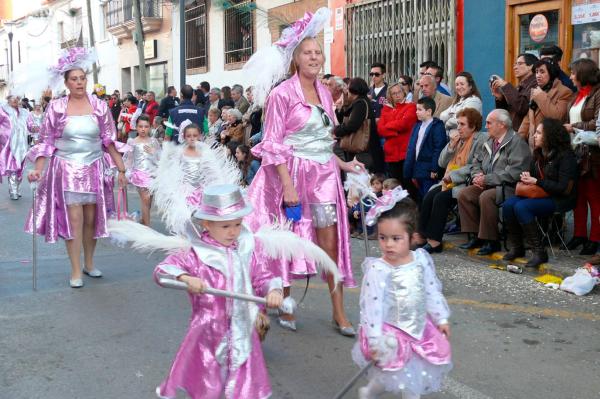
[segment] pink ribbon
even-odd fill
[[[215,207],[205,204],[201,204],[198,208],[199,211],[205,214],[215,216],[225,216],[238,211],[246,207],[246,204],[242,198],[241,200],[234,204],[230,206],[225,208],[221,208]]]

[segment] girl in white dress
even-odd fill
[[[450,328],[448,322],[450,312],[435,271],[433,260],[427,252],[421,249],[411,251],[411,242],[416,231],[418,210],[415,203],[408,197],[408,192],[398,187],[379,198],[366,217],[368,225],[377,224],[379,242],[382,254],[382,258],[366,258],[362,266],[364,275],[360,299],[360,323],[359,338],[352,352],[354,362],[363,367],[373,360],[375,364],[368,372],[369,385],[359,389],[359,399],[376,398],[384,392],[401,393],[404,399],[416,399],[421,395],[440,390],[442,381],[451,368]]]

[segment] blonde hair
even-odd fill
[[[404,93],[404,91],[400,83],[394,83],[387,88],[386,97],[387,101],[395,107],[396,103],[394,101],[391,93],[391,89],[397,86],[399,86],[402,94],[406,99],[406,93]]]
[[[401,185],[398,179],[394,178],[389,178],[383,181],[383,189],[387,190],[391,190]]]
[[[323,59],[323,65],[325,62],[325,57],[321,43],[315,38],[313,37],[306,37],[297,45],[292,54],[292,60],[290,64],[289,71],[289,75],[292,76],[296,74],[299,70],[297,65],[296,63],[296,59],[303,43],[309,40],[314,40],[320,48]]]

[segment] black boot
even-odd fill
[[[582,249],[579,254],[582,255],[595,255],[598,249],[598,242],[591,241],[587,240],[584,244]]]
[[[526,267],[537,268],[542,264],[548,262],[548,256],[543,243],[542,237],[536,222],[533,221],[527,224],[523,224],[522,227],[525,237],[530,246],[532,250],[533,255],[531,259],[527,262]]]
[[[485,256],[490,255],[501,250],[501,246],[499,241],[495,240],[487,240],[483,247],[482,246],[476,254],[476,255],[481,256]]]
[[[515,219],[510,220],[506,219],[507,234],[507,238],[509,250],[503,257],[502,259],[506,261],[511,261],[519,257],[525,256],[525,251],[524,247],[522,229],[520,223]]]
[[[476,234],[466,243],[462,244],[459,246],[461,249],[465,249],[468,250],[481,247],[484,243],[483,240],[479,239]]]
[[[571,251],[577,249],[579,246],[583,245],[587,242],[587,238],[585,237],[578,237],[574,236],[567,244],[567,249]]]

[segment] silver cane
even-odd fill
[[[239,293],[217,289],[210,287],[206,287],[203,293],[211,295],[236,299],[257,303],[265,305],[267,304],[266,298],[240,293]],[[158,282],[162,287],[183,290],[187,290],[188,286],[185,282],[180,281],[167,277],[163,277],[159,274]],[[291,297],[286,297],[279,309],[283,312],[289,314],[293,314],[295,310],[296,306],[295,300]]]
[[[37,189],[38,185],[37,181],[33,181],[35,182],[31,182],[32,198],[32,215],[33,221],[32,225],[33,230],[32,239],[32,287],[34,291],[37,291]]]
[[[361,219],[362,227],[363,231],[363,235],[365,246],[365,256],[368,257],[370,256],[369,244],[368,239],[368,233],[367,229],[365,208],[362,199],[359,202],[360,207]]]

